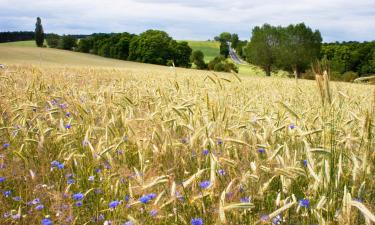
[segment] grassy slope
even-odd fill
[[[24,47],[36,47],[35,41],[33,40],[29,41],[22,41],[14,42],[0,43],[0,46],[9,46]]]
[[[219,42],[211,41],[188,41],[190,47],[194,50],[200,50],[204,53],[205,57],[205,61],[208,62],[210,61],[220,54],[219,47],[220,47],[220,43]]]

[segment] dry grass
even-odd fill
[[[330,83],[330,103],[322,104],[319,90],[315,82],[300,80],[297,87],[294,80],[256,77],[240,79],[230,74],[218,75],[191,70],[176,70],[162,69],[57,67],[51,66],[12,66],[0,72],[0,144],[10,143],[10,147],[0,149],[0,177],[6,177],[0,184],[1,192],[12,190],[11,196],[1,195],[0,214],[11,215],[2,219],[0,224],[40,224],[41,219],[49,217],[57,224],[102,224],[106,220],[118,225],[130,220],[135,224],[189,224],[192,218],[202,217],[204,224],[276,224],[276,219],[281,218],[284,224],[369,224],[374,221],[375,190],[374,173],[375,161],[373,131],[374,109],[373,86],[343,83]],[[38,197],[45,208],[38,212],[35,205],[26,204]],[[157,195],[146,204],[140,203],[140,197],[152,193]],[[85,194],[80,207],[71,195],[80,192]],[[112,210],[108,203],[119,199],[120,205]],[[55,160],[64,165],[61,170],[50,165]],[[201,189],[202,181],[206,181],[207,187]],[[74,184],[68,184],[68,179],[74,179]],[[20,195],[21,200],[12,198]],[[89,176],[96,176],[90,181]]]

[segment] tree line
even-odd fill
[[[364,76],[371,75],[375,74],[375,41],[370,42],[364,42],[362,43],[358,42],[326,43],[322,45],[321,58],[327,58],[331,63],[331,68],[334,79],[339,79],[341,78],[346,81],[350,81],[360,76]]]
[[[10,42],[21,41],[34,40],[35,34],[35,32],[31,31],[16,31],[14,32],[0,32],[0,43]]]

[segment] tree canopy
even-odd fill
[[[39,47],[43,47],[44,41],[44,32],[43,27],[41,23],[41,19],[38,17],[37,16],[37,21],[35,27],[35,37],[36,45]]]

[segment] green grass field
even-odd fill
[[[33,40],[31,41],[24,41],[12,42],[0,43],[0,46],[7,46],[22,47],[36,47],[35,41]]]
[[[375,221],[375,180],[374,126],[375,116],[374,86],[327,81],[327,76],[320,76],[318,82],[305,80],[284,79],[276,77],[238,76],[191,69],[171,69],[167,67],[128,62],[60,50],[0,45],[0,63],[7,63],[7,68],[0,71],[0,224],[43,224],[72,224],[157,225],[280,224],[368,224]]]
[[[193,50],[193,51],[197,50],[201,50],[204,53],[205,57],[205,61],[208,62],[215,58],[215,57],[220,55],[220,51],[219,46],[220,48],[220,43],[215,41],[188,41],[189,45]]]

